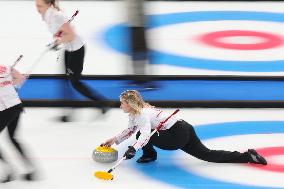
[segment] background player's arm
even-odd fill
[[[74,39],[75,35],[74,29],[73,29],[69,23],[65,23],[60,27],[59,32],[61,32],[61,35],[59,36],[55,36],[56,42],[58,44],[71,42]]]
[[[13,85],[18,85],[22,84],[25,79],[26,79],[26,75],[22,74],[17,70],[14,68],[12,68],[11,73],[12,77],[12,81]]]

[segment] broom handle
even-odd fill
[[[79,12],[79,10],[76,10],[76,11],[72,16],[66,23],[71,23],[71,21],[73,21],[75,17],[76,17]],[[53,42],[48,44],[47,46],[50,47],[51,50],[55,45],[55,41],[53,41]],[[61,37],[62,33],[62,31],[58,31],[58,32],[54,34],[54,36],[59,37]]]
[[[156,128],[151,134],[151,137],[155,132],[154,133],[155,130],[158,131],[163,127],[164,123],[165,123],[174,115],[180,110],[178,109],[176,109],[172,114],[163,121],[159,123],[159,124]]]
[[[23,57],[23,55],[20,55],[11,67],[13,67],[11,68],[15,67],[18,63]]]
[[[75,17],[75,15],[76,17],[79,12],[79,10],[76,10],[76,11],[72,16],[67,22],[68,23],[70,23]],[[57,37],[61,37],[62,33],[62,31],[59,31],[55,34],[53,34]]]
[[[114,169],[115,171],[116,167],[118,167],[122,162],[122,161],[126,159],[126,158],[124,155],[112,168],[108,170],[108,173],[111,173]]]

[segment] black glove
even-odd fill
[[[61,50],[60,49],[59,45],[52,45],[54,46],[50,47],[50,50],[55,51]]]
[[[124,157],[126,157],[126,159],[130,159],[134,157],[136,153],[136,151],[134,147],[132,146],[128,146],[128,150],[125,152]]]
[[[59,44],[49,43],[51,44],[49,44],[46,46],[50,49],[49,50],[53,51],[57,51],[60,50]]]

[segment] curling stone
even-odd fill
[[[92,157],[94,161],[102,163],[110,163],[115,162],[118,158],[118,151],[110,147],[100,146],[96,148],[93,152]]]

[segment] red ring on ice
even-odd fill
[[[279,172],[284,173],[284,164],[277,164],[270,161],[269,162],[269,157],[274,156],[280,155],[284,155],[284,146],[282,147],[271,147],[267,148],[257,149],[257,152],[268,160],[268,164],[266,165],[253,164],[249,164],[249,166],[250,166],[260,169],[268,171]]]
[[[223,31],[211,32],[206,34],[199,37],[199,40],[204,43],[211,46],[221,48],[239,50],[260,50],[272,48],[276,47],[282,44],[283,43],[283,39],[279,36],[262,32],[254,31],[234,30],[225,30],[227,31]],[[252,44],[229,43],[227,43],[221,40],[224,38],[228,37],[255,37],[263,39],[263,42],[256,43]]]

